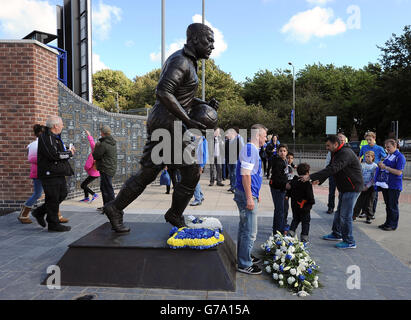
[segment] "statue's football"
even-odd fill
[[[215,109],[206,104],[199,104],[201,105],[196,105],[189,113],[189,117],[192,119],[201,123],[207,127],[207,129],[215,129],[217,126],[218,117],[217,112]]]

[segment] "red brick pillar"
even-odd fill
[[[0,40],[0,212],[10,209],[19,209],[32,193],[32,182],[29,177],[30,165],[27,159],[27,145],[35,139],[33,132],[33,125],[37,123],[44,125],[49,115],[58,115],[57,58],[57,51],[35,40]]]

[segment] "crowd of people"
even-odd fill
[[[261,260],[251,254],[257,234],[257,211],[263,174],[267,175],[274,205],[273,232],[294,237],[298,226],[301,222],[300,240],[305,243],[309,243],[310,211],[315,202],[313,185],[320,185],[329,179],[329,197],[327,213],[334,214],[335,200],[335,189],[338,189],[338,204],[334,216],[331,233],[323,236],[323,240],[339,242],[334,246],[339,249],[354,249],[357,245],[352,232],[352,224],[362,213],[366,218],[366,223],[370,223],[374,217],[379,191],[383,194],[386,210],[386,221],[379,228],[385,231],[393,231],[398,228],[399,214],[399,197],[402,190],[402,180],[406,159],[398,149],[398,142],[393,139],[387,139],[383,148],[377,145],[375,132],[366,132],[365,137],[368,143],[362,147],[358,156],[350,147],[347,137],[342,133],[326,137],[326,148],[328,152],[325,168],[311,174],[309,164],[301,163],[296,167],[297,175],[293,175],[293,154],[289,153],[287,145],[279,143],[277,135],[266,143],[267,129],[260,125],[254,125],[251,140],[241,152],[237,165],[237,182],[234,200],[237,205],[240,217],[237,248],[237,265],[239,271],[248,274],[261,274],[262,270],[257,264]],[[292,219],[291,226],[287,225],[288,205],[289,198],[291,198]],[[266,153],[272,150],[274,154]],[[268,165],[263,165],[266,159]]]
[[[28,161],[31,163],[30,177],[33,181],[34,191],[32,195],[22,207],[18,219],[22,224],[31,224],[30,213],[42,227],[48,227],[48,231],[59,232],[71,231],[71,227],[63,224],[70,221],[61,215],[59,208],[60,204],[66,197],[68,193],[66,180],[66,176],[72,176],[74,172],[68,160],[75,156],[76,148],[72,145],[67,146],[60,137],[64,126],[62,119],[57,116],[51,116],[46,122],[45,126],[34,124],[33,129],[36,139],[27,146]],[[91,202],[98,198],[98,194],[90,189],[89,185],[100,176],[100,189],[104,204],[114,199],[114,190],[112,184],[112,180],[117,168],[117,153],[116,142],[111,133],[111,128],[105,125],[100,128],[101,137],[97,143],[86,129],[85,132],[90,145],[91,151],[84,166],[88,176],[80,185],[84,192],[84,197],[81,202]],[[44,203],[38,207],[34,207],[44,191],[45,196]]]
[[[365,134],[367,145],[363,145],[358,156],[351,148],[344,134],[331,135],[326,138],[326,147],[328,151],[325,168],[316,172],[311,172],[310,165],[306,163],[294,164],[294,154],[289,151],[287,145],[280,143],[276,134],[267,137],[267,130],[263,125],[257,124],[251,128],[251,136],[246,144],[237,127],[227,130],[223,138],[221,129],[215,130],[213,143],[210,147],[205,136],[194,136],[198,141],[196,151],[200,174],[204,172],[210,149],[213,153],[210,165],[210,186],[222,186],[224,177],[230,180],[228,192],[233,193],[240,217],[237,247],[238,270],[248,274],[258,274],[262,272],[257,264],[260,260],[251,254],[257,231],[257,213],[263,177],[267,177],[274,207],[272,230],[273,234],[279,232],[285,235],[296,236],[297,228],[301,224],[300,240],[309,243],[310,212],[315,202],[313,186],[329,181],[328,213],[334,215],[331,233],[323,236],[323,240],[338,241],[336,247],[341,249],[356,248],[356,243],[352,231],[352,223],[363,216],[369,225],[374,220],[379,191],[382,193],[386,209],[386,220],[379,228],[386,231],[392,231],[398,229],[399,215],[399,197],[402,190],[402,175],[406,161],[395,140],[387,139],[383,147],[376,144],[376,135],[372,131]],[[22,224],[32,223],[29,216],[30,212],[41,227],[48,227],[48,231],[61,232],[69,231],[71,227],[63,224],[69,221],[60,214],[59,206],[67,195],[66,177],[75,174],[68,160],[75,156],[76,148],[70,144],[67,148],[60,135],[64,127],[62,119],[55,115],[47,120],[45,127],[37,123],[32,130],[37,139],[28,145],[28,160],[31,164],[30,177],[33,181],[34,192],[22,207],[18,219]],[[85,194],[81,202],[92,203],[99,195],[88,186],[100,177],[100,190],[104,206],[115,198],[112,180],[117,170],[117,146],[109,126],[105,125],[100,128],[101,139],[96,143],[88,130],[84,130],[90,146],[90,153],[84,166],[88,177],[80,184]],[[161,183],[167,186],[166,193],[170,193],[170,186],[178,187],[181,177],[178,170],[165,167],[161,175]],[[205,198],[199,182],[195,189],[194,198],[190,205],[195,206],[201,205]],[[44,191],[45,201],[41,206],[33,207]],[[338,189],[338,204],[335,213],[335,189]],[[291,224],[287,221],[290,206],[292,214]]]

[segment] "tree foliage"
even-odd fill
[[[402,35],[393,35],[383,46],[378,47],[381,51],[381,57],[377,63],[370,63],[359,70],[348,66],[337,67],[333,64],[324,65],[320,63],[305,66],[296,73],[296,122],[297,144],[310,140],[317,140],[325,135],[326,116],[338,116],[338,125],[349,137],[353,128],[361,138],[366,130],[375,130],[380,143],[389,134],[391,121],[399,120],[400,136],[411,136],[411,53],[411,26],[406,26]],[[248,129],[253,123],[261,123],[267,126],[271,132],[279,133],[283,141],[292,138],[290,116],[293,105],[293,76],[291,70],[260,70],[251,78],[247,77],[244,83],[235,82],[231,75],[221,70],[213,60],[205,60],[206,80],[205,101],[215,98],[220,101],[219,118],[219,126],[225,129],[235,126]],[[107,110],[111,110],[115,103],[115,95],[110,90],[119,92],[120,109],[152,107],[155,102],[155,90],[161,70],[155,69],[148,73],[130,80],[120,71],[103,70],[93,75],[94,97],[96,103]],[[198,67],[199,87],[196,97],[202,97],[202,60]]]
[[[121,110],[129,109],[132,104],[131,95],[132,81],[121,71],[116,71],[108,69],[105,69],[98,72],[93,75],[93,97],[94,103],[108,111],[116,111],[116,106],[117,92],[120,111]]]

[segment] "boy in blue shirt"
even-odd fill
[[[256,124],[251,127],[251,141],[244,146],[241,150],[237,164],[236,177],[236,187],[234,199],[238,207],[240,218],[238,233],[237,250],[237,255],[238,271],[248,274],[261,274],[262,270],[255,264],[261,261],[261,260],[251,255],[252,248],[257,236],[257,210],[260,199],[259,193],[261,188],[263,172],[262,169],[262,162],[259,154],[259,150],[264,144],[266,140],[267,130],[263,125]]]
[[[360,151],[359,156],[360,161],[364,161],[363,155],[365,157],[365,153],[369,151],[373,151],[375,156],[374,162],[377,164],[381,161],[386,157],[387,157],[387,153],[385,152],[384,148],[376,144],[376,134],[373,132],[367,132],[365,139],[367,140],[368,144],[369,145],[366,145],[362,146]]]

